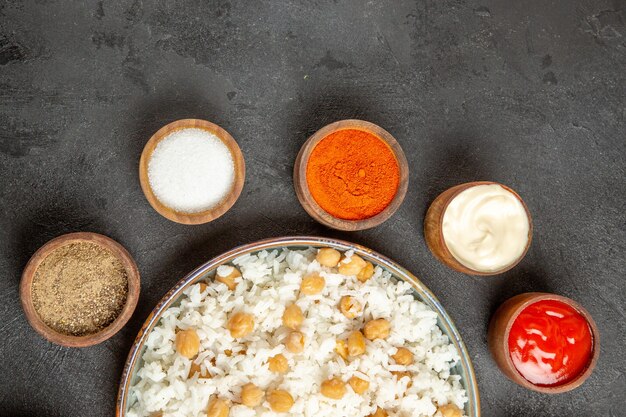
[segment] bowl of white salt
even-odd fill
[[[152,136],[145,146],[140,159],[139,174],[142,189],[150,205],[162,216],[174,222],[185,224],[200,224],[209,222],[221,216],[233,206],[241,193],[245,178],[245,162],[241,151],[237,143],[229,133],[216,124],[201,119],[183,119],[171,123],[163,127]]]

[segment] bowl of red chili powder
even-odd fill
[[[536,391],[549,394],[556,394],[570,391],[581,385],[591,374],[599,357],[600,347],[599,331],[590,314],[581,306],[571,299],[554,294],[532,292],[518,295],[508,300],[500,306],[494,315],[489,326],[488,339],[490,350],[496,362],[505,375],[523,387]]]
[[[392,216],[402,203],[408,187],[408,164],[402,148],[391,134],[379,126],[366,121],[350,119],[332,123],[315,132],[303,145],[296,160],[294,168],[294,183],[297,195],[304,209],[317,221],[331,228],[347,231],[362,230],[377,226]]]

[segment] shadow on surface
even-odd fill
[[[420,214],[422,221],[430,204],[441,193],[453,186],[471,181],[494,180],[488,161],[475,151],[479,139],[474,134],[465,132],[452,132],[436,141],[440,146],[433,147],[428,154],[428,158],[423,158],[427,166],[422,170],[429,175],[419,177],[413,176],[411,180],[413,189],[424,190],[420,197],[426,204],[419,204],[422,210]]]
[[[56,198],[43,203],[40,207],[32,211],[14,228],[14,240],[15,244],[11,246],[14,252],[12,258],[16,264],[15,270],[22,270],[32,255],[43,245],[50,240],[66,233],[85,231],[107,234],[104,225],[100,219],[97,210],[92,210],[88,204],[82,204],[68,194],[67,198]],[[19,280],[22,275],[17,275]]]
[[[50,412],[45,410],[30,410],[26,411],[16,410],[10,408],[8,409],[2,409],[3,414],[1,414],[5,417],[53,417],[59,414],[50,414]]]
[[[220,125],[224,122],[220,116],[220,112],[215,110],[215,107],[208,98],[199,93],[199,90],[190,86],[173,88],[158,92],[137,103],[130,111],[129,126],[128,130],[131,134],[127,141],[127,146],[125,154],[128,158],[128,163],[131,170],[137,171],[142,150],[152,135],[162,127],[177,120],[192,118],[207,120]]]
[[[527,292],[546,292],[551,293],[556,291],[549,283],[550,281],[547,277],[547,271],[543,270],[539,264],[532,266],[517,266],[510,271],[503,275],[503,279],[495,286],[495,290],[488,304],[489,318],[491,318],[499,306],[510,298],[516,295]]]
[[[322,91],[314,90],[308,90],[298,95],[297,101],[298,106],[293,108],[297,112],[285,118],[286,121],[283,126],[284,131],[280,132],[281,136],[294,138],[294,150],[293,157],[294,162],[299,149],[309,136],[328,124],[345,119],[360,119],[377,123],[375,115],[381,113],[375,109],[375,105],[368,96],[364,95],[362,91],[350,87],[342,86],[334,88],[327,88]]]

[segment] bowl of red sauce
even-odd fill
[[[543,393],[556,394],[573,390],[582,384],[591,374],[599,357],[600,347],[599,331],[590,314],[582,306],[568,298],[554,294],[533,292],[518,295],[508,300],[500,306],[494,315],[489,326],[488,337],[489,348],[498,366],[506,376],[523,387]]]

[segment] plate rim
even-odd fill
[[[456,326],[440,302],[427,286],[422,283],[416,276],[389,258],[365,246],[340,239],[304,235],[302,236],[289,236],[265,239],[238,246],[211,259],[193,270],[180,280],[159,300],[142,325],[131,347],[124,365],[117,394],[115,416],[122,417],[126,415],[126,405],[130,389],[131,373],[139,357],[148,335],[160,319],[164,311],[173,304],[187,287],[194,284],[197,279],[218,266],[248,253],[290,246],[328,246],[345,251],[353,250],[358,254],[374,260],[377,264],[382,265],[399,278],[409,282],[419,294],[427,299],[430,305],[437,312],[441,322],[445,328],[445,332],[451,340],[459,353],[461,366],[464,370],[467,377],[465,381],[468,400],[467,407],[469,417],[480,417],[480,395],[473,365],[468,351]]]

